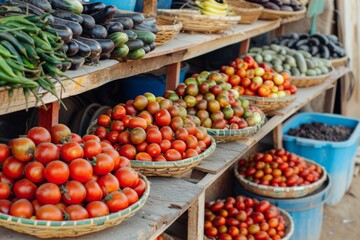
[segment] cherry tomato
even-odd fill
[[[56,204],[60,202],[61,198],[61,193],[59,188],[56,184],[52,183],[45,183],[41,185],[40,185],[36,191],[36,199],[42,204]]]
[[[79,144],[75,142],[71,142],[64,144],[61,149],[61,157],[64,161],[69,163],[73,160],[79,158],[83,158],[84,156],[84,151],[80,144]]]
[[[123,192],[117,191],[113,191],[115,192],[110,193],[105,199],[106,204],[111,212],[117,212],[126,208],[129,206],[129,202],[127,197]]]
[[[91,165],[87,160],[80,158],[72,161],[69,166],[70,176],[71,179],[74,180],[81,182],[79,183],[84,183],[90,180],[93,174],[93,169]]]
[[[0,144],[0,163],[4,162],[10,155],[10,149],[7,145],[3,144]]]
[[[25,163],[16,159],[12,156],[9,156],[4,162],[2,167],[3,171],[4,174],[8,177],[12,179],[18,179],[23,177],[23,171],[25,167]]]
[[[0,199],[8,199],[11,193],[11,190],[9,184],[2,182],[0,182]]]
[[[45,168],[44,173],[44,174],[47,181],[51,183],[56,183],[54,184],[60,185],[66,182],[69,178],[70,173],[69,166],[65,163],[59,160],[58,160],[50,162]]]
[[[86,195],[86,190],[83,184],[77,181],[73,180],[71,180],[64,185],[64,192],[62,196],[62,201],[67,204],[79,204],[85,199]]]
[[[55,205],[51,204],[45,204],[39,208],[36,214],[36,219],[39,220],[59,221],[62,221],[63,219],[63,214],[61,210]]]
[[[37,186],[29,180],[27,179],[21,179],[15,183],[13,187],[13,191],[16,197],[20,199],[23,198],[31,201],[32,200],[34,199]]]
[[[52,127],[50,131],[51,137],[52,142],[56,144],[61,144],[64,140],[65,142],[66,138],[70,138],[71,134],[71,131],[66,125],[62,124],[57,124]]]
[[[97,181],[93,180],[91,180],[84,184],[84,186],[86,190],[86,196],[85,200],[88,202],[96,201],[100,201],[101,200],[103,196],[103,192],[100,186]]]
[[[119,182],[120,187],[123,188],[128,187],[132,188],[136,187],[138,183],[140,178],[136,171],[131,168],[127,167],[126,167],[118,169],[115,173],[115,175]]]
[[[74,221],[77,220],[81,220],[89,218],[89,214],[85,208],[79,205],[71,205],[67,207],[66,206],[65,211],[66,215],[65,216],[66,220],[70,220]]]
[[[86,207],[87,212],[88,210],[89,218],[93,218],[98,217],[105,216],[109,214],[109,209],[107,205],[103,202],[99,201],[92,201],[94,202],[90,202]]]
[[[12,204],[10,208],[9,214],[16,217],[25,218],[30,218],[33,214],[33,209],[32,205],[28,200],[24,199],[19,199]]]
[[[108,155],[104,153],[101,153],[97,155],[96,156],[93,162],[92,161],[93,166],[93,170],[95,174],[100,175],[104,175],[109,173],[114,169],[115,163],[114,165],[114,160]]]
[[[12,202],[6,199],[0,199],[0,213],[9,214],[10,208],[12,204]]]

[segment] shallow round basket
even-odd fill
[[[143,207],[149,195],[150,189],[150,185],[145,176],[141,175],[141,178],[146,182],[146,190],[140,199],[136,203],[125,209],[115,213],[110,214],[106,216],[76,221],[52,221],[34,220],[15,217],[0,213],[0,226],[8,228],[18,232],[36,236],[40,238],[55,238],[76,237],[91,233],[100,231],[119,224],[132,216]]]
[[[319,180],[311,184],[307,185],[290,187],[278,187],[268,186],[260,184],[255,183],[246,179],[239,174],[238,169],[238,161],[234,169],[235,175],[239,183],[247,190],[253,193],[263,196],[274,198],[299,198],[310,194],[315,191],[322,186],[325,181],[326,181],[327,175],[325,168],[321,166],[323,170],[323,174]],[[310,160],[306,159],[306,162],[309,163],[315,164],[319,166],[320,165]]]
[[[155,42],[157,46],[158,46],[162,45],[171,40],[179,33],[182,28],[182,23],[176,20],[170,21],[164,19],[158,18],[157,21],[158,31],[156,34],[156,38]]]
[[[250,24],[256,22],[259,18],[264,8],[261,5],[244,1],[242,0],[225,0],[225,2],[231,6],[230,8],[232,12],[236,15],[242,16],[241,17],[240,24]]]
[[[178,177],[182,175],[196,166],[203,160],[211,155],[215,151],[216,147],[216,142],[212,137],[212,142],[210,146],[202,153],[197,156],[177,161],[152,162],[148,162],[136,160],[131,160],[131,167],[146,176],[154,176],[169,177],[171,176]]]
[[[228,29],[234,25],[238,24],[241,18],[240,16],[224,16],[202,15],[198,10],[180,9],[161,9],[157,11],[158,17],[156,18],[164,20],[171,21],[176,20],[182,22],[183,26],[182,30],[190,32],[215,33],[224,30]]]
[[[252,96],[242,95],[239,97],[249,100],[250,105],[254,105],[261,109],[266,115],[270,115],[270,113],[277,110],[285,107],[292,103],[296,98],[294,95],[278,98],[272,98],[264,97]]]
[[[291,84],[295,85],[296,87],[303,88],[309,87],[321,84],[322,83],[332,74],[334,70],[332,66],[330,69],[332,69],[326,74],[324,74],[316,76],[295,77],[291,77]]]
[[[253,136],[266,122],[266,118],[265,114],[261,114],[261,122],[258,124],[254,126],[248,127],[241,129],[232,129],[228,130],[222,129],[207,129],[208,134],[212,136],[218,143],[222,143],[239,140],[240,139]]]
[[[342,66],[345,66],[347,63],[349,59],[348,56],[344,56],[344,57],[336,59],[331,59],[330,61],[332,65],[334,68]]]
[[[269,20],[282,19],[289,18],[301,15],[305,15],[306,11],[306,10],[305,6],[302,10],[298,11],[292,11],[294,12],[288,11],[281,11],[268,9],[264,8],[259,18],[259,19],[264,20]]]

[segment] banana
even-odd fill
[[[225,13],[219,13],[209,12],[205,10],[200,10],[201,14],[206,15],[221,16],[226,16],[227,15],[226,11]]]
[[[204,0],[202,4],[207,7],[216,9],[221,10],[226,10],[228,9],[228,5],[227,4],[223,4],[219,3],[214,0]]]
[[[220,15],[225,16],[227,15],[227,11],[225,10],[221,10],[210,8],[205,8],[201,9],[213,15]]]
[[[208,15],[222,16],[226,16],[227,15],[228,5],[219,3],[214,0],[205,0],[201,2],[196,0],[195,5],[196,6],[200,9],[201,14]]]

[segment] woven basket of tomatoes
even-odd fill
[[[42,238],[55,238],[74,237],[102,230],[119,224],[136,213],[145,203],[149,195],[150,187],[146,177],[138,173],[130,167],[130,161],[122,156],[109,144],[101,141],[97,136],[91,135],[79,136],[70,132],[69,128],[61,123],[52,127],[50,132],[41,127],[35,127],[29,130],[26,136],[11,140],[8,145],[0,144],[2,169],[0,173],[0,225],[18,232],[36,236]]]
[[[259,108],[250,105],[248,100],[244,99],[239,99],[239,93],[235,90],[231,89],[231,84],[227,82],[227,75],[223,73],[203,71],[199,74],[195,74],[191,77],[186,79],[184,82],[178,85],[175,91],[169,90],[165,92],[164,97],[173,101],[186,109],[188,115],[196,124],[205,127],[210,135],[218,142],[222,142],[233,141],[254,135],[266,121],[265,114]]]
[[[237,90],[242,98],[247,99],[251,105],[254,105],[261,109],[266,115],[270,115],[277,110],[285,107],[292,103],[296,99],[294,95],[297,91],[296,86],[291,83],[291,79],[289,74],[285,72],[280,74],[276,72],[266,63],[262,63],[258,64],[251,56],[245,56],[244,59],[238,58],[231,62],[229,66],[222,66],[220,72],[225,73],[228,79],[227,81],[231,84],[232,88]]]
[[[205,239],[209,240],[212,239],[249,239],[248,236],[253,236],[253,239],[277,239],[288,240],[292,237],[294,230],[294,223],[290,215],[285,211],[273,205],[268,200],[259,201],[259,200],[240,195],[235,198],[233,197],[229,197],[225,200],[219,199],[213,202],[207,202],[205,206],[205,216],[204,229]]]
[[[156,97],[150,93],[145,93],[124,104],[119,104],[105,114],[98,117],[97,121],[92,123],[87,132],[93,133],[101,139],[112,144],[114,148],[118,150],[119,154],[131,160],[132,167],[147,176],[179,176],[190,170],[197,165],[204,159],[212,154],[216,147],[216,143],[203,127],[197,127],[195,123],[191,120],[191,116],[187,116],[186,109],[178,104],[162,97]]]
[[[275,198],[297,198],[305,196],[317,190],[326,181],[327,175],[326,170],[321,166],[310,160],[305,159],[282,149],[275,150],[273,149],[263,153],[257,153],[248,160],[242,159],[238,161],[234,169],[236,178],[243,187],[253,193],[263,196]]]

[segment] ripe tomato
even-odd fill
[[[90,202],[86,207],[86,209],[89,215],[89,218],[93,218],[98,217],[105,216],[109,214],[109,209],[107,205],[104,202],[100,201],[92,201],[94,202]]]
[[[87,140],[89,141],[85,142],[83,149],[84,153],[84,157],[88,159],[91,159],[98,154],[102,152],[102,148],[100,142],[95,140]],[[116,139],[117,141],[117,138]]]
[[[9,184],[2,182],[0,182],[0,199],[8,199],[11,193],[11,190]]]
[[[136,153],[136,149],[133,145],[129,144],[124,144],[126,145],[121,146],[119,150],[118,149],[120,156],[124,156],[129,159],[135,159]]]
[[[205,235],[209,237],[216,237],[218,235],[218,231],[216,227],[212,227],[205,229]]]
[[[34,199],[37,186],[29,180],[27,179],[21,179],[15,183],[12,190],[16,197],[19,199],[23,198],[31,201],[32,200]]]
[[[144,152],[140,152],[136,154],[135,159],[135,160],[144,161],[149,161],[149,162],[153,160],[152,158],[148,153]]]
[[[157,129],[150,129],[152,130],[148,130],[146,134],[146,141],[149,143],[155,143],[159,144],[162,140],[162,135],[161,131],[160,131]]]
[[[125,127],[123,122],[121,121],[115,120],[117,121],[112,121],[111,124],[110,129],[113,131],[120,132],[124,131]]]
[[[194,149],[187,149],[185,153],[185,158],[191,158],[196,156],[199,155],[197,151]]]
[[[161,109],[155,113],[155,122],[160,126],[168,126],[171,122],[171,116],[169,112],[165,109]]]
[[[61,210],[55,205],[51,204],[45,204],[39,208],[36,214],[36,219],[39,220],[59,221],[62,221],[63,219],[63,214]]]
[[[84,151],[80,144],[74,142],[70,142],[63,145],[60,152],[61,152],[61,156],[62,160],[69,163],[73,160],[79,158],[83,158],[84,156]]]
[[[12,204],[12,202],[6,199],[0,199],[0,213],[9,214],[10,208]]]
[[[11,140],[10,145],[11,150],[12,154],[17,160],[21,161],[26,162],[30,161],[33,157],[35,148],[35,144],[34,143],[31,139],[22,137],[20,138],[18,138]]]
[[[110,147],[105,147],[107,148],[102,148],[102,153],[109,155],[113,160],[114,162],[114,170],[118,168],[119,168],[120,161],[120,157],[121,158],[119,154],[114,148]]]
[[[256,240],[267,240],[269,237],[268,233],[265,231],[261,231],[257,232],[254,236]]]
[[[71,133],[71,131],[66,125],[62,124],[57,124],[52,127],[50,131],[51,137],[52,142],[56,144],[61,144],[65,139],[70,137]]]
[[[111,212],[117,212],[126,208],[129,206],[129,202],[126,195],[122,192],[118,191],[113,191],[115,192],[110,193],[105,199],[106,204]]]
[[[86,142],[90,140],[94,140],[99,142],[101,141],[99,137],[95,135],[84,135],[82,138],[83,142]]]
[[[4,174],[8,177],[12,179],[18,179],[23,177],[23,171],[25,167],[25,163],[16,159],[12,156],[9,156],[4,162],[2,168]]]
[[[147,125],[148,125],[147,121],[143,118],[139,117],[136,117],[129,120],[129,122],[128,127],[132,129],[139,127],[139,128],[146,129]]]
[[[33,209],[32,205],[28,200],[24,199],[20,199],[11,204],[9,214],[12,216],[23,218],[30,218],[33,214]]]
[[[58,147],[54,144],[50,142],[42,142],[44,143],[40,143],[35,149],[34,154],[34,159],[39,162],[46,165],[47,164],[52,161],[57,160],[60,158],[60,151]]]
[[[182,160],[182,155],[178,150],[174,149],[170,149],[165,152],[164,157],[167,159],[165,160],[171,161],[175,161]]]
[[[146,184],[144,180],[140,179],[139,178],[138,184],[134,187],[132,188],[137,192],[139,199],[142,196],[146,189]]]
[[[91,180],[84,184],[84,186],[86,190],[86,196],[85,201],[90,202],[95,201],[99,201],[101,200],[103,196],[103,192],[100,186],[97,181],[93,180]]]
[[[45,183],[41,185],[40,185],[36,191],[36,199],[42,204],[56,204],[60,202],[61,198],[61,193],[59,188],[56,184],[52,183]]]
[[[132,188],[136,187],[138,183],[140,178],[136,171],[131,168],[127,167],[126,167],[118,169],[115,173],[115,175],[119,182],[121,188],[129,187]]]
[[[69,142],[72,142],[83,143],[83,141],[81,137],[77,134],[75,133],[71,133],[70,137]]]
[[[197,129],[195,124],[194,122],[190,122],[186,124],[185,123],[184,127],[187,131],[189,135],[195,135],[197,133]]]
[[[27,137],[29,138],[33,141],[35,145],[37,145],[43,142],[51,142],[51,137],[50,132],[46,129],[42,127],[32,127],[27,133]]]
[[[116,170],[123,167],[130,167],[131,165],[130,160],[127,158],[123,156],[120,156],[119,164],[117,168],[115,169],[114,167],[114,170]]]
[[[4,162],[10,155],[10,149],[7,145],[3,144],[0,144],[0,163]]]
[[[152,115],[147,111],[145,110],[141,112],[138,115],[138,117],[142,118],[146,120],[147,126],[152,124],[153,123],[153,119]]]
[[[145,141],[141,143],[136,145],[136,148],[137,152],[145,152],[147,147],[149,144]]]
[[[111,172],[114,168],[115,164],[114,161],[111,156],[108,155],[104,153],[101,153],[97,155],[96,156],[92,162],[93,168],[94,173],[98,175],[104,175]]]
[[[160,129],[160,130],[162,137],[163,140],[173,141],[172,140],[174,136],[174,133],[172,129],[170,128],[172,127],[166,126],[165,126]]]
[[[44,171],[44,167],[42,163],[34,161],[35,162],[30,162],[26,164],[24,171],[25,177],[31,181],[35,183],[39,183],[43,182],[45,178]]]
[[[103,149],[104,148],[109,148],[107,147],[111,148],[114,148],[111,143],[107,140],[104,140],[100,142],[100,143]]]
[[[86,209],[80,205],[71,205],[67,207],[66,207],[64,211],[65,211],[65,218],[66,220],[70,220],[74,221],[77,220],[81,220],[89,218],[89,215]]]
[[[125,107],[120,105],[116,105],[112,110],[111,117],[112,119],[117,120],[122,120],[125,115],[126,115],[126,111]]]
[[[165,139],[161,141],[159,145],[161,149],[161,153],[162,151],[163,153],[170,149],[171,147],[171,142],[168,140]]]
[[[129,206],[130,206],[136,202],[137,202],[139,198],[137,193],[134,189],[127,187],[123,189],[122,190],[122,191],[126,196],[128,200],[129,204]]]
[[[109,116],[105,115],[100,115],[97,120],[97,124],[100,126],[107,127],[109,126],[111,122],[111,118]]]
[[[31,201],[33,208],[34,215],[36,215],[36,214],[38,210],[41,206],[41,205],[38,200],[34,199],[36,200]]]
[[[71,179],[74,180],[84,183],[90,180],[93,174],[93,169],[91,165],[87,160],[79,158],[72,161],[69,166],[70,176]]]
[[[186,142],[186,145],[187,149],[194,149],[198,146],[198,142],[197,138],[194,135],[190,135]]]
[[[131,143],[130,134],[130,132],[129,131],[125,131],[120,133],[119,134],[117,138],[117,141],[121,144],[127,144]]]
[[[255,208],[256,210],[256,211],[264,213],[266,211],[270,208],[270,202],[266,200],[261,201],[259,204],[257,204]]]
[[[95,135],[101,140],[105,140],[108,132],[109,132],[107,128],[106,130],[106,128],[102,126],[98,126],[95,131]]]
[[[86,190],[83,184],[77,181],[73,180],[69,181],[64,185],[64,192],[62,196],[62,201],[66,204],[79,204],[85,199],[86,195]]]
[[[112,174],[110,173],[107,174],[98,179],[97,183],[98,183],[103,193],[103,196],[107,196],[110,193],[118,190],[120,187],[118,179]]]
[[[184,151],[185,153],[186,147],[186,143],[184,141],[180,140],[176,140],[171,143],[171,147],[172,149],[176,149],[178,151],[182,154]]]
[[[60,185],[64,183],[68,180],[70,174],[69,167],[67,164],[59,160],[58,160],[50,162],[45,168],[44,173],[44,174],[47,181],[51,183],[56,183],[54,184]]]

